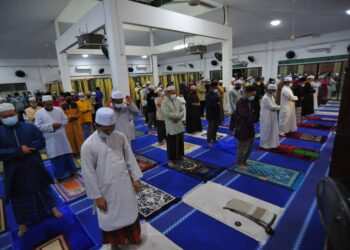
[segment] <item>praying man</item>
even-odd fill
[[[141,241],[141,233],[140,224],[138,218],[138,206],[136,197],[136,193],[140,188],[140,179],[142,174],[140,169],[125,135],[115,130],[115,126],[117,122],[113,109],[109,108],[101,108],[97,110],[95,124],[97,129],[84,143],[81,150],[82,174],[87,194],[89,198],[93,200],[96,207],[99,226],[102,230],[103,238],[103,243],[112,245],[112,249],[119,249],[118,247],[125,244],[126,238],[132,244],[140,245]]]
[[[18,121],[18,117],[12,104],[4,103],[0,105],[0,117],[2,125],[0,127],[0,161],[3,161],[4,166],[5,194],[6,202],[11,202],[14,214],[19,227],[18,237],[22,237],[25,234],[29,225],[36,224],[52,215],[56,218],[60,218],[62,214],[56,207],[54,198],[51,192],[49,185],[54,182],[50,174],[44,166],[39,151],[45,147],[45,140],[41,131],[31,123],[22,123]]]

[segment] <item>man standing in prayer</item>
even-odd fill
[[[45,140],[40,130],[32,124],[28,123],[19,123],[18,118],[13,105],[8,103],[0,104],[0,117],[2,125],[0,128],[0,160],[4,163],[5,187],[5,194],[6,202],[11,201],[14,214],[19,227],[18,237],[22,237],[27,230],[27,226],[38,223],[52,215],[56,218],[62,217],[61,212],[56,208],[55,201],[50,189],[49,185],[53,183],[52,177],[43,164],[39,151],[45,147]]]
[[[95,91],[96,95],[96,99],[95,97],[96,101],[97,109],[94,109],[97,111],[98,107],[99,108],[103,106],[103,97],[104,97],[102,92],[101,92],[99,87],[96,87]]]
[[[245,91],[244,95],[237,103],[236,107],[235,136],[238,141],[237,156],[237,165],[241,168],[247,168],[249,164],[247,162],[248,158],[253,148],[255,136],[254,125],[257,121],[256,112],[253,108],[253,103],[256,93],[256,87],[250,84],[245,87]]]
[[[303,94],[302,109],[302,115],[303,117],[314,113],[314,96],[313,96],[315,91],[311,85],[310,81],[305,78],[303,78],[304,81],[302,82]]]
[[[180,94],[181,95],[177,96],[177,98],[180,102],[182,106],[184,111],[184,115],[182,119],[182,121],[184,124],[185,126],[186,122],[186,101],[182,91],[180,89]]]
[[[277,106],[278,105],[280,105],[281,93],[282,89],[284,86],[284,81],[280,81],[277,85],[276,98],[275,98]]]
[[[135,100],[137,108],[140,109],[141,107],[141,101],[140,92],[141,88],[139,83],[137,81],[136,86],[134,90],[135,96]]]
[[[280,106],[279,119],[279,123],[280,129],[279,127],[280,134],[281,136],[285,136],[285,134],[290,132],[294,132],[297,130],[296,115],[295,106],[295,102],[298,101],[298,97],[296,97],[290,87],[291,83],[292,85],[292,80],[293,80],[291,76],[286,76],[284,79],[284,87],[282,88],[281,95]]]
[[[291,89],[293,93],[293,95],[297,97],[298,99],[295,103],[296,120],[297,124],[300,124],[302,121],[302,105],[304,96],[303,91],[303,86],[306,79],[304,78],[299,78],[299,80],[295,81],[292,85]]]
[[[184,155],[184,126],[182,121],[183,115],[184,117],[184,112],[183,108],[176,95],[176,91],[174,86],[169,86],[166,90],[166,97],[162,104],[161,109],[165,117],[165,122],[167,138],[167,148],[168,162],[168,166],[173,167],[175,166],[174,162],[182,159]]]
[[[116,122],[115,129],[115,130],[120,132],[125,135],[127,139],[129,144],[131,145],[131,141],[135,139],[135,133],[134,126],[130,126],[133,121],[134,116],[139,114],[140,111],[139,111],[137,107],[133,102],[130,96],[125,97],[123,93],[119,91],[113,91],[111,95],[115,117]],[[124,101],[124,96],[125,98],[125,104]]]
[[[57,180],[61,181],[68,176],[75,175],[77,171],[72,156],[72,150],[66,135],[65,126],[68,122],[68,120],[61,108],[55,107],[53,105],[53,97],[45,94],[42,98],[44,108],[40,109],[35,116],[35,125],[43,132],[46,143],[46,150],[52,164],[54,168],[54,175]]]
[[[12,102],[14,106],[17,113],[18,113],[18,117],[20,122],[24,122],[24,120],[23,116],[26,105],[27,105],[25,99],[19,95],[20,94],[16,92],[14,95],[14,99],[13,97]]]
[[[224,102],[224,98],[226,90],[224,86],[223,85],[223,80],[220,80],[218,86],[218,92],[220,100],[220,115],[219,124],[221,124],[224,120],[224,106],[223,108]]]
[[[231,113],[231,117],[230,124],[229,128],[232,133],[234,133],[235,127],[235,119],[236,105],[238,101],[242,96],[241,87],[242,81],[240,80],[238,80],[234,82],[233,81],[234,87],[230,92],[229,95],[229,101]]]
[[[198,96],[197,97],[196,87],[195,85],[191,85],[189,89],[189,91],[186,104],[186,132],[188,133],[192,133],[201,132],[202,130],[202,125],[200,115],[200,104]]]
[[[81,112],[80,118],[80,122],[83,129],[85,138],[86,138],[92,133],[93,129],[92,125],[93,121],[92,116],[92,112],[94,109],[92,106],[91,102],[85,99],[85,97],[84,93],[80,92],[78,94],[79,99],[76,103],[78,107],[80,114]]]
[[[92,107],[92,119],[94,123],[95,118],[95,114],[96,110],[95,111],[96,101],[95,96],[93,96],[91,91],[88,91],[86,95],[86,100],[90,102]]]
[[[146,97],[148,92],[148,87],[144,84],[143,83],[142,88],[140,91],[141,102],[142,110],[143,113],[145,118],[145,122],[148,123],[147,106],[147,96],[146,98],[145,100],[145,95]]]
[[[310,74],[307,78],[308,82],[309,80],[312,87],[314,90],[313,96],[314,110],[318,109],[318,102],[319,88],[321,87],[321,83],[316,79],[315,80],[315,76],[311,75]]]
[[[35,120],[35,116],[36,112],[42,108],[42,107],[37,105],[37,102],[35,97],[30,97],[29,100],[29,105],[31,106],[25,109],[25,113],[27,117],[29,122],[34,124]]]
[[[130,244],[141,244],[141,230],[138,218],[138,206],[135,192],[139,191],[141,184],[140,179],[142,174],[128,141],[125,135],[115,130],[118,125],[114,111],[110,108],[101,108],[97,111],[95,124],[97,130],[84,142],[81,152],[82,173],[88,197],[93,200],[96,207],[99,226],[102,230],[103,244],[112,244],[112,249],[120,249],[117,247],[125,245],[126,238]]]
[[[220,97],[218,93],[218,82],[216,81],[212,81],[210,90],[206,95],[206,107],[207,105],[206,119],[208,120],[207,139],[208,146],[210,147],[212,146],[212,142],[217,143],[217,132],[220,120]]]
[[[65,130],[70,144],[72,149],[72,152],[74,156],[78,156],[80,152],[81,146],[83,144],[84,140],[84,135],[80,122],[80,113],[77,105],[73,100],[69,92],[67,93],[66,94],[65,103],[61,104],[61,108],[62,108],[66,116],[67,116],[68,122],[65,127]]]
[[[164,115],[161,109],[161,106],[165,98],[163,89],[159,87],[158,89],[157,87],[156,94],[158,95],[155,99],[156,109],[157,107],[156,116],[156,124],[158,141],[159,145],[164,145],[166,140],[166,136],[165,119]]]
[[[276,148],[279,144],[279,133],[277,113],[280,107],[275,103],[275,94],[278,87],[274,84],[269,84],[267,87],[267,91],[263,98],[261,102],[260,121],[260,147],[267,149]]]
[[[204,117],[204,113],[206,104],[205,97],[206,99],[206,92],[207,92],[204,80],[202,79],[198,82],[197,86],[197,90],[196,88],[197,93],[200,103],[200,113],[201,117]]]
[[[156,110],[155,99],[157,95],[156,94],[154,91],[154,87],[153,85],[149,85],[147,94],[144,96],[144,100],[148,101],[147,102],[147,117],[148,117],[147,121],[149,129],[152,129],[152,126],[155,126],[156,118]]]

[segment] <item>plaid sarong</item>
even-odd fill
[[[300,107],[296,107],[295,111],[296,109],[296,120],[297,124],[303,123],[302,122],[302,108]]]
[[[51,211],[54,206],[55,208],[55,200],[52,194],[50,188],[39,191],[35,194],[26,196],[17,196],[11,197],[11,201],[15,217],[18,224],[28,225],[40,223],[41,221],[46,219],[51,216],[52,212]]]
[[[103,244],[110,244],[113,246],[119,245],[122,246],[126,244],[126,239],[128,240],[130,244],[134,244],[138,245],[142,243],[141,236],[141,228],[138,218],[134,223],[128,226],[112,231],[107,232],[102,230],[103,242]]]

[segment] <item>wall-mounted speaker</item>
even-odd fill
[[[99,70],[99,74],[103,74],[105,71],[105,69],[104,68],[100,68]]]
[[[248,61],[250,62],[254,62],[255,60],[254,56],[248,56]]]
[[[222,53],[220,52],[216,52],[215,51],[214,56],[217,60],[221,62],[222,60]]]
[[[132,67],[128,67],[128,72],[130,73],[134,72],[134,68]]]
[[[21,70],[17,70],[16,72],[15,70],[15,75],[18,77],[22,78],[25,77],[26,73],[25,72]]]
[[[169,65],[170,66],[168,66],[165,68],[169,71],[172,71],[173,69],[173,67]]]
[[[194,68],[194,65],[191,63],[188,64],[189,68]]]
[[[286,54],[286,57],[289,59],[291,59],[295,57],[296,56],[295,52],[291,50],[292,51],[288,51]]]
[[[159,67],[162,65],[158,64],[158,68]]]
[[[212,60],[211,63],[212,66],[217,66],[218,64],[219,63],[215,60]]]

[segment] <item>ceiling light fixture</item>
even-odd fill
[[[346,14],[349,15],[350,15],[350,9],[348,9],[347,11],[346,9]]]
[[[277,26],[281,24],[281,21],[279,20],[273,20],[269,23],[273,26]]]
[[[147,57],[147,55],[144,55],[140,58],[146,59]]]
[[[184,49],[188,47],[188,44],[180,44],[182,45],[178,45],[173,48],[173,50],[179,50]]]
[[[82,57],[84,58],[86,58],[90,55],[86,54],[83,54]]]

